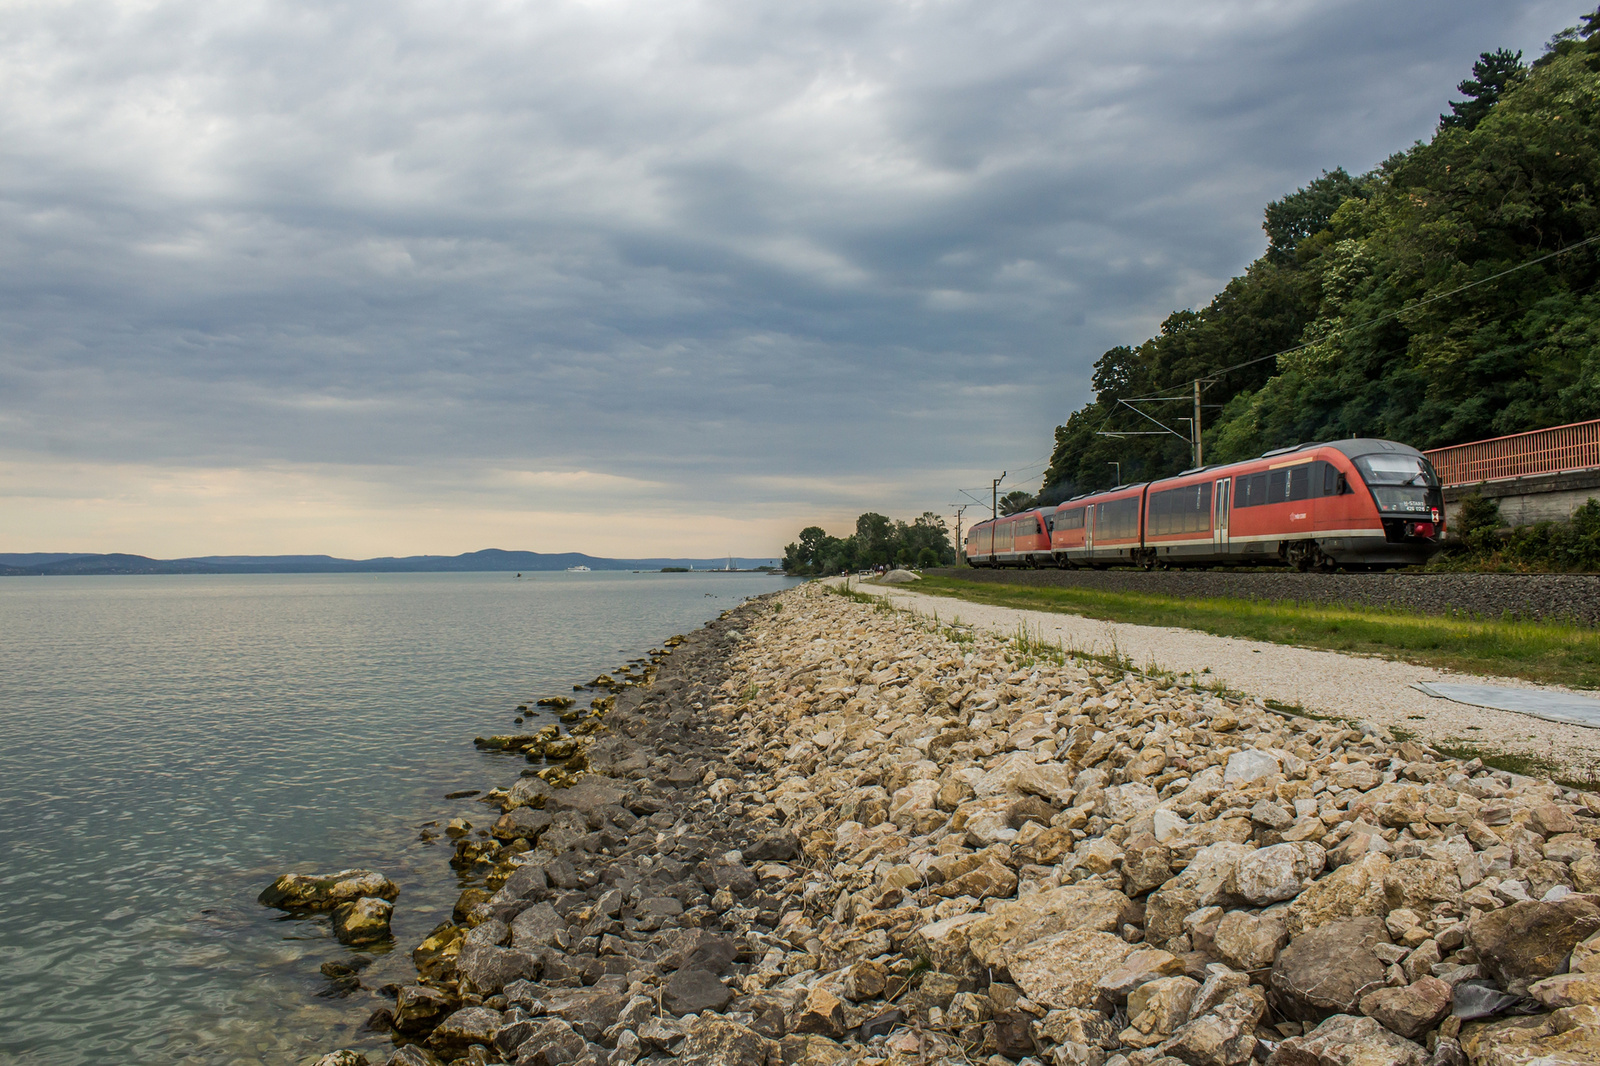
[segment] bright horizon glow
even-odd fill
[[[323,554],[353,559],[427,555],[451,556],[491,547],[547,553],[578,552],[609,558],[781,558],[784,551],[751,549],[795,539],[786,516],[764,513],[703,515],[671,512],[654,506],[605,508],[591,498],[584,505],[570,488],[578,473],[498,472],[483,480],[492,485],[506,480],[569,485],[561,511],[542,508],[536,491],[516,510],[506,509],[497,491],[483,484],[452,486],[443,505],[433,485],[407,491],[351,473],[308,470],[172,470],[164,468],[45,467],[43,479],[37,464],[0,464],[0,541],[6,552],[126,553],[166,559],[205,556]],[[855,513],[832,515],[833,525],[853,527]],[[595,478],[602,488],[624,479]],[[51,486],[73,484],[72,495]]]

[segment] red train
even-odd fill
[[[972,566],[1136,566],[1291,565],[1301,570],[1392,567],[1424,563],[1440,547],[1444,531],[1444,511],[1439,479],[1425,455],[1406,445],[1379,439],[1352,439],[1273,450],[1253,460],[1188,470],[1175,477],[1080,496],[1053,507],[1039,508],[974,525],[965,540],[966,557]]]

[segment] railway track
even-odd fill
[[[1389,607],[1436,615],[1461,614],[1484,617],[1513,617],[1600,626],[1600,575],[1566,574],[1336,573],[1331,574],[1252,570],[1244,572],[1220,570],[1165,571],[944,568],[925,572],[972,582],[1137,592],[1193,598],[1228,597],[1269,601]]]

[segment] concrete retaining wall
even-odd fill
[[[1533,475],[1445,488],[1444,493],[1448,528],[1457,522],[1461,500],[1475,492],[1497,502],[1504,524],[1512,526],[1532,525],[1542,521],[1565,521],[1592,497],[1600,496],[1600,468],[1559,473]]]
[[[978,582],[1139,592],[1194,598],[1228,597],[1272,601],[1393,607],[1429,614],[1455,614],[1573,621],[1590,626],[1600,626],[1600,575],[1404,574],[1308,574],[1296,572],[1254,572],[1200,571],[1147,572],[1128,570],[997,570],[960,568],[929,570],[925,573]]]

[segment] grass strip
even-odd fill
[[[1189,599],[1165,595],[1077,588],[1000,585],[929,576],[916,584],[915,591],[978,603],[1071,614],[1112,622],[1191,629],[1222,636],[1380,657],[1466,673],[1504,676],[1583,689],[1600,688],[1600,631],[1566,624],[1421,615],[1390,609],[1223,598]]]

